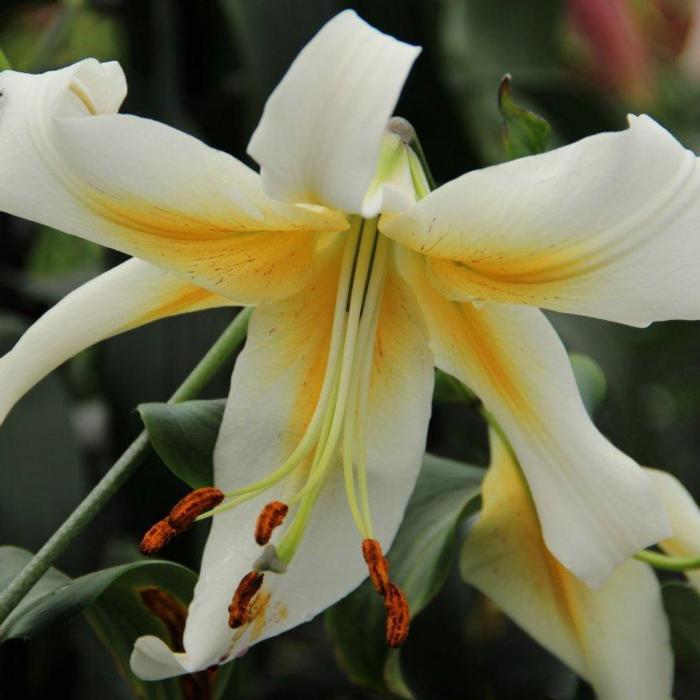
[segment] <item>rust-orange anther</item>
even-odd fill
[[[241,580],[235,592],[231,603],[228,608],[229,616],[228,623],[231,628],[239,628],[250,620],[250,608],[253,600],[262,585],[264,576],[262,573],[252,571],[245,575]]]
[[[193,491],[178,502],[171,510],[168,517],[169,524],[176,530],[180,532],[190,527],[198,516],[219,505],[224,499],[224,493],[218,489],[213,487],[204,487]]]
[[[405,642],[408,635],[410,622],[410,613],[407,600],[403,592],[396,586],[392,583],[389,583],[386,594],[384,598],[386,611],[386,637],[388,645],[392,648],[400,647]]]
[[[264,506],[257,519],[255,529],[255,541],[261,546],[267,544],[270,540],[274,529],[281,525],[288,511],[288,505],[280,501],[273,501]]]
[[[150,555],[159,551],[168,544],[173,537],[179,532],[171,526],[167,519],[163,519],[151,527],[144,536],[140,544],[140,552],[145,555]]]
[[[367,564],[371,581],[378,594],[385,596],[390,584],[388,562],[382,551],[380,543],[375,539],[364,539],[362,542],[362,551],[364,559]]]
[[[139,595],[144,606],[164,623],[169,632],[172,643],[176,651],[183,651],[182,639],[187,615],[187,611],[185,607],[169,594],[155,587],[148,587],[139,590]]]

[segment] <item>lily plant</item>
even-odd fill
[[[581,585],[601,586],[630,555],[671,535],[667,515],[648,474],[598,432],[584,409],[565,349],[541,308],[642,326],[658,320],[700,318],[696,281],[700,267],[700,179],[696,158],[648,116],[630,116],[627,130],[594,136],[547,153],[468,173],[432,191],[409,126],[390,117],[419,49],[378,32],[349,11],[335,17],[305,46],[269,99],[248,148],[261,173],[187,135],[148,119],[117,113],[127,91],[120,65],[89,59],[41,76],[5,71],[0,76],[0,209],[127,253],[132,258],[68,295],[33,325],[0,363],[0,418],[39,379],[86,346],[159,318],[219,306],[255,305],[245,348],[237,360],[214,458],[214,491],[197,494],[150,534],[158,546],[194,518],[214,516],[184,634],[184,651],[175,653],[154,636],[138,639],[131,660],[135,673],[146,680],[162,678],[222,664],[255,643],[308,620],[355,588],[368,572],[387,605],[388,643],[401,644],[409,625],[406,600],[390,579],[383,553],[389,548],[416,480],[426,441],[435,364],[470,386],[507,436],[531,493],[546,550]]]

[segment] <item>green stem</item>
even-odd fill
[[[151,449],[146,431],[140,434],[72,513],[17,575],[0,597],[0,624],[4,621],[12,611],[67,547],[88,525],[129,477],[140,465]],[[169,403],[181,402],[196,397],[235,349],[239,347],[245,338],[252,309],[247,308],[240,311],[231,323],[170,398]]]
[[[421,164],[423,168],[425,176],[431,191],[436,190],[437,185],[431,171],[424,151],[421,142],[416,134],[409,145],[413,150]]]
[[[635,555],[635,558],[649,564],[655,568],[670,571],[679,572],[700,569],[700,557],[676,557],[649,550],[644,550]]]

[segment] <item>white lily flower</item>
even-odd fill
[[[592,589],[577,579],[554,558],[546,546],[532,497],[514,455],[497,435],[491,431],[491,464],[482,488],[483,509],[462,550],[461,571],[463,577],[489,597],[524,630],[594,687],[598,700],[670,700],[673,682],[673,662],[669,627],[663,607],[659,584],[651,566],[631,559],[621,565],[600,589]]]
[[[146,262],[129,262],[70,295],[42,318],[0,363],[1,417],[34,382],[81,347],[158,317],[221,304],[256,304],[246,348],[239,357],[215,455],[215,485],[229,496],[216,511],[184,637],[185,653],[174,654],[157,638],[138,641],[131,663],[140,677],[153,679],[205,668],[229,659],[253,643],[307,620],[354,588],[367,573],[357,548],[360,538],[390,546],[420,467],[430,409],[433,360],[473,388],[508,433],[531,487],[548,548],[574,575],[598,585],[631,554],[668,536],[668,522],[648,475],[597,432],[583,408],[564,348],[537,305],[638,324],[666,318],[699,318],[700,302],[692,284],[700,262],[700,185],[695,158],[648,117],[633,118],[627,131],[596,136],[556,151],[468,174],[430,193],[403,130],[386,126],[418,49],[377,32],[348,10],[333,18],[306,46],[270,98],[248,150],[261,166],[261,177],[236,160],[162,124],[116,112],[126,91],[120,67],[89,60],[38,77],[7,71],[0,75],[0,209],[121,250]],[[251,535],[257,518],[271,502],[290,506],[263,557]],[[233,592],[253,567],[270,572],[237,592],[241,627],[229,629],[225,613]],[[376,580],[383,560],[365,552]],[[400,604],[399,593],[378,580],[390,599]]]

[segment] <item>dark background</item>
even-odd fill
[[[624,128],[626,112],[649,112],[694,151],[700,149],[700,50],[693,54],[693,31],[698,31],[691,1],[426,0],[346,2],[328,0],[106,0],[91,2],[4,2],[0,3],[0,45],[16,69],[38,72],[88,56],[122,61],[130,89],[123,111],[162,120],[246,161],[245,148],[266,98],[299,49],[324,22],[345,7],[352,7],[377,28],[424,47],[396,111],[415,125],[438,183],[504,158],[495,98],[500,77],[510,71],[516,99],[546,117],[553,127],[552,146],[604,130]],[[141,428],[133,409],[140,402],[165,400],[229,320],[229,311],[213,311],[161,322],[111,340],[80,355],[43,382],[17,406],[0,431],[0,542],[37,549]],[[700,325],[674,321],[642,330],[564,316],[553,318],[569,349],[591,354],[606,371],[609,391],[598,422],[613,442],[639,461],[675,472],[697,496],[700,492]],[[528,699],[579,700],[590,696],[569,672],[522,634],[488,602],[461,583],[455,573],[437,599],[418,618],[403,655],[404,674],[418,698]],[[10,347],[20,331],[69,290],[120,260],[118,255],[37,225],[0,217],[0,352]],[[57,633],[0,647],[0,698],[61,698],[110,700],[129,697],[128,690],[85,622],[80,618]],[[235,668],[230,697],[257,700],[280,698],[370,698],[349,682],[336,664],[320,619],[252,649]],[[182,484],[153,456],[59,562],[71,576],[135,558],[140,534],[183,492]],[[428,445],[438,453],[484,465],[488,459],[483,424],[470,408],[436,403]],[[697,660],[680,658],[676,699],[697,697]],[[195,568],[205,532],[201,530],[174,544],[168,555]],[[226,395],[229,377],[223,371],[207,392],[211,397]]]

